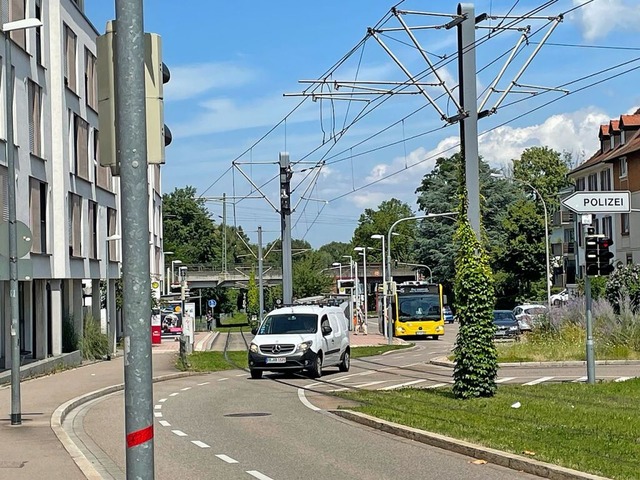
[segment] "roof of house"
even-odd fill
[[[627,141],[624,145],[620,145],[612,151],[609,151],[607,156],[601,161],[606,162],[610,162],[621,156],[627,155],[636,151],[640,151],[640,130],[635,132],[632,138]]]
[[[618,132],[620,131],[619,124],[619,120],[612,120],[614,119],[610,120],[610,132],[613,133]]]
[[[599,137],[601,138],[604,136],[609,136],[609,126],[608,124],[604,124],[600,126],[599,133]]]

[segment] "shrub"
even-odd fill
[[[77,334],[75,330],[73,315],[63,319],[62,324],[62,353],[69,353],[78,350],[78,339]]]
[[[620,313],[620,300],[628,296],[630,300],[630,305],[633,311],[637,311],[640,306],[640,264],[624,265],[618,264],[613,272],[609,277],[606,287],[606,297],[613,306],[616,313]]]
[[[82,346],[83,357],[88,360],[100,359],[108,353],[109,347],[108,337],[104,334],[101,331],[100,323],[94,319],[92,315],[87,315],[84,319],[84,328]]]

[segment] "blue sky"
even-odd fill
[[[424,95],[358,96],[369,101],[336,100],[334,95],[352,91],[343,84],[350,81],[406,82],[407,76],[372,36],[347,56],[374,25],[387,16],[394,2],[383,0],[329,0],[321,2],[237,0],[230,2],[191,0],[177,3],[164,0],[145,0],[145,30],[162,35],[165,61],[173,76],[165,88],[165,120],[173,132],[173,143],[166,150],[167,163],[163,168],[163,191],[190,185],[206,198],[216,221],[223,211],[219,196],[237,197],[236,205],[228,204],[228,223],[242,226],[255,242],[257,225],[263,226],[265,243],[279,236],[279,216],[266,200],[253,198],[264,194],[273,204],[278,205],[277,163],[279,151],[288,151],[294,165],[294,238],[306,238],[315,248],[334,240],[349,241],[363,208],[375,207],[382,201],[396,196],[416,208],[415,192],[423,175],[431,170],[437,157],[456,153],[459,125],[446,125]],[[640,8],[636,0],[517,0],[480,0],[475,3],[475,13],[522,15],[545,3],[550,5],[536,15],[546,17],[569,11],[518,81],[521,85],[547,87],[566,86],[570,93],[551,91],[537,95],[511,93],[495,114],[480,120],[480,153],[492,165],[503,169],[527,147],[543,144],[572,154],[577,162],[589,157],[597,147],[597,126],[640,107],[640,50]],[[485,39],[489,29],[477,29],[477,65],[479,98],[495,78],[522,32],[504,29]],[[457,99],[456,29],[414,29],[415,38]],[[413,76],[425,72],[423,83],[433,83],[436,78],[405,32],[380,32],[379,39]],[[530,26],[530,34],[495,89],[505,89],[550,27],[546,19],[527,19],[513,26]],[[330,71],[332,81],[344,82],[338,91],[324,86],[315,93],[333,91],[334,100],[282,95],[302,92],[313,87],[298,81],[323,78]],[[86,14],[100,32],[114,15],[114,1],[86,0]],[[406,0],[398,9],[454,14],[459,2]],[[423,87],[445,115],[455,114],[455,105],[440,85]],[[442,25],[451,19],[444,17],[405,15],[401,17],[409,26]],[[397,18],[389,18],[382,28],[400,27]],[[485,107],[493,107],[501,94],[493,92]],[[497,26],[501,20],[484,21],[480,26]],[[245,176],[262,188],[256,193]],[[368,87],[391,89],[378,83]]]

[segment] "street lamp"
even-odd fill
[[[2,24],[2,31],[4,35],[5,50],[4,59],[6,127],[6,149],[8,188],[8,225],[9,247],[9,285],[10,293],[9,297],[11,324],[11,425],[21,425],[20,374],[19,302],[18,255],[17,240],[18,236],[17,227],[16,171],[15,164],[15,151],[13,124],[13,81],[10,32],[43,26],[38,18],[26,18],[19,20]]]
[[[168,279],[169,275],[169,267],[165,268],[166,264],[166,257],[174,254],[174,252],[170,251],[163,251],[162,253],[163,259],[162,263],[163,285],[163,289],[166,296],[169,292],[169,287],[168,289],[169,281]]]
[[[120,235],[116,234],[105,238],[105,270],[106,290],[105,309],[105,313],[107,324],[107,331],[109,350],[109,357],[116,354],[116,333],[115,322],[111,318],[112,311],[110,307],[111,298],[110,287],[110,271],[109,273],[110,266],[109,243],[110,241],[122,239]]]
[[[367,318],[368,312],[368,295],[367,274],[366,251],[368,247],[355,247],[354,250],[360,252],[359,254],[363,256],[364,282],[364,311],[365,323]]]
[[[388,270],[387,274],[389,283],[392,281],[391,268],[391,237],[393,233],[393,229],[400,223],[405,221],[429,218],[444,217],[450,217],[458,214],[455,212],[447,212],[445,213],[428,213],[424,215],[420,215],[411,217],[402,218],[393,223],[388,232],[387,241],[387,264]],[[392,342],[392,333],[391,322],[388,322],[388,343],[391,344]]]
[[[401,264],[403,265],[427,269],[429,272],[429,283],[433,283],[432,272],[431,268],[428,266],[423,264],[407,263],[402,262]],[[416,270],[417,272],[418,274],[418,270]],[[418,280],[418,278],[415,279]]]
[[[338,267],[339,269],[339,279],[342,279],[342,264],[338,262],[334,262],[333,264],[332,262],[332,267]]]
[[[383,323],[385,327],[384,330],[386,334],[388,329],[386,328],[387,322],[387,298],[385,285],[386,279],[386,271],[384,258],[385,248],[385,240],[384,235],[380,234],[375,234],[370,237],[373,239],[380,239],[382,242],[382,267],[383,289],[383,313],[382,317]]]
[[[171,284],[173,285],[175,282],[175,274],[174,267],[175,269],[175,264],[182,264],[182,261],[180,260],[173,260],[171,263]]]

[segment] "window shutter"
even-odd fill
[[[41,224],[40,220],[41,214],[40,209],[41,205],[40,194],[41,189],[39,180],[31,178],[30,181],[30,213],[32,240],[32,244],[31,251],[35,253],[41,253]]]
[[[0,167],[0,219],[4,221],[8,221],[9,212],[8,211],[8,173],[6,167]]]

